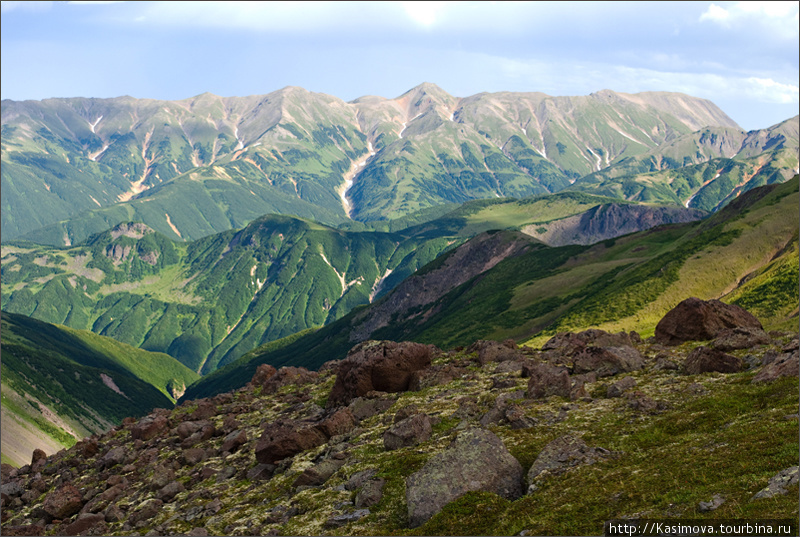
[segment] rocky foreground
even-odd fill
[[[635,332],[611,334],[597,329],[556,335],[539,350],[482,340],[467,348],[443,352],[432,346],[371,340],[355,346],[345,360],[326,363],[319,371],[262,365],[247,387],[211,398],[187,402],[172,410],[159,409],[140,420],[126,419],[121,426],[49,457],[37,450],[31,464],[18,469],[2,466],[2,535],[192,535],[561,534],[602,534],[604,520],[629,517],[795,518],[798,510],[798,335],[764,331],[758,320],[739,307],[689,298],[667,314],[645,342]]]

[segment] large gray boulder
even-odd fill
[[[413,528],[422,524],[436,514],[446,505],[469,491],[483,491],[490,492],[511,500],[521,497],[523,490],[523,471],[521,465],[508,451],[501,440],[491,432],[483,429],[472,429],[460,433],[446,450],[430,459],[422,469],[406,479],[406,495],[409,517],[409,525]]]

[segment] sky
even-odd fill
[[[454,96],[465,97],[482,92],[543,92],[554,96],[585,95],[607,88],[618,92],[675,91],[711,100],[746,130],[768,127],[799,114],[798,2],[253,2],[3,2],[0,20],[0,93],[3,99],[24,100],[57,97],[132,97],[171,100],[188,98],[206,92],[227,96],[266,94],[292,84],[349,101],[368,94],[394,98],[423,82],[433,82]]]

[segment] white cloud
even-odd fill
[[[711,3],[705,12],[701,14],[699,21],[710,21],[726,28],[747,26],[751,28],[758,26],[779,32],[786,36],[796,36],[798,32],[798,20],[800,9],[800,3],[787,1],[741,1],[727,4],[723,6]]]
[[[448,4],[452,7],[453,2],[431,1],[413,1],[411,2],[403,2],[401,3],[407,14],[416,22],[426,27],[430,27],[436,22],[438,17]]]

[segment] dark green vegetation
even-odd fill
[[[156,407],[170,407],[186,386],[197,379],[198,375],[167,355],[147,352],[92,333],[49,324],[25,316],[2,312],[3,442],[7,456],[16,455],[20,449],[29,451],[44,444],[42,438],[49,438],[62,445],[71,445],[84,436],[104,431],[127,416],[142,416]],[[16,460],[20,465],[30,460]]]
[[[478,199],[546,194],[569,188],[631,200],[677,204],[712,210],[752,187],[786,180],[797,167],[797,117],[768,129],[746,133],[710,102],[678,94],[646,93],[632,95],[603,91],[584,97],[555,97],[534,93],[495,93],[456,99],[432,84],[423,84],[392,100],[366,96],[351,103],[291,86],[260,97],[224,98],[206,94],[177,102],[129,99],[51,99],[43,101],[2,102],[2,240],[25,239],[52,245],[73,245],[125,221],[140,221],[171,239],[191,240],[242,226],[265,214],[292,214],[328,225],[353,225],[349,217],[361,222],[409,218],[399,226],[440,214],[440,206]],[[391,222],[383,229],[398,230]]]
[[[798,177],[786,183],[760,188],[743,195],[725,209],[703,221],[656,228],[589,246],[548,247],[534,244],[526,253],[503,260],[491,269],[416,309],[399,311],[388,324],[358,338],[412,340],[448,348],[468,344],[477,339],[529,339],[539,342],[556,332],[597,327],[607,330],[636,330],[646,336],[651,335],[658,320],[685,297],[716,298],[747,305],[759,313],[766,327],[789,329],[796,326],[798,298],[797,271],[798,213]],[[238,361],[201,380],[186,391],[185,398],[202,397],[236,388],[248,382],[259,363],[316,367],[328,360],[343,358],[354,342],[352,335],[384,303],[413,283],[411,278],[382,299],[308,335],[248,355],[247,360]],[[421,270],[414,278],[448,278],[440,258]]]
[[[142,224],[123,224],[90,238],[85,245],[56,248],[20,242],[3,245],[2,286],[2,307],[8,311],[95,332],[147,350],[168,353],[197,372],[208,373],[261,344],[335,321],[357,306],[371,303],[446,249],[454,247],[471,236],[490,229],[519,228],[581,214],[612,199],[572,192],[522,199],[474,200],[436,219],[391,232],[339,230],[289,216],[264,216],[239,231],[228,231],[187,243],[175,242]],[[407,218],[406,225],[433,215]]]
[[[197,372],[209,372],[260,344],[337,319],[357,305],[368,303],[385,280],[389,287],[435,257],[453,241],[445,238],[424,239],[385,233],[343,232],[289,216],[262,217],[239,231],[230,231],[188,243],[176,243],[141,224],[125,224],[93,237],[84,246],[62,249],[19,243],[3,247],[3,309],[102,334],[143,349],[168,353]]]

